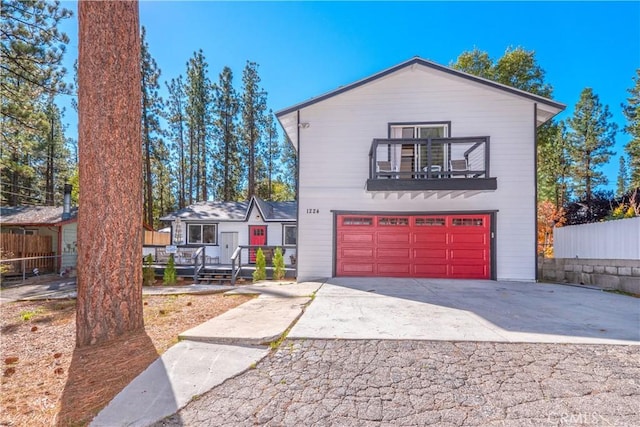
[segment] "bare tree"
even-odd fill
[[[143,328],[141,257],[142,235],[142,195],[140,38],[138,1],[97,2],[85,0],[79,2],[79,61],[78,72],[79,94],[79,176],[82,189],[79,202],[78,231],[78,292],[76,322],[76,346],[81,347],[111,340],[125,333]]]

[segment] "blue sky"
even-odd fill
[[[546,72],[546,79],[554,88],[554,99],[568,106],[559,118],[569,117],[582,89],[590,86],[613,114],[613,120],[620,126],[615,149],[620,154],[630,137],[621,130],[625,123],[620,104],[625,101],[636,69],[640,67],[640,2],[286,2],[140,1],[140,21],[146,28],[150,50],[162,71],[163,82],[186,72],[186,63],[196,50],[202,49],[209,65],[209,77],[215,82],[225,64],[233,69],[236,88],[240,88],[242,70],[247,60],[258,62],[263,88],[268,92],[268,106],[276,111],[364,77],[416,56],[448,66],[462,52],[476,47],[487,52],[494,59],[500,58],[508,46],[520,46],[535,51],[538,62]],[[71,69],[77,54],[77,22],[75,16],[62,26],[71,39],[66,58],[67,69]],[[618,169],[617,154],[604,169],[610,180],[609,188],[614,188]],[[67,108],[68,135],[75,138],[77,122],[71,109]],[[64,6],[75,11],[76,2],[63,2]]]

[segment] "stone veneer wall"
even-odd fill
[[[555,259],[540,259],[538,264],[539,272],[539,279],[543,281],[570,283],[597,286],[609,290],[618,290],[636,294],[640,294],[640,260],[591,259],[569,258],[557,258]]]

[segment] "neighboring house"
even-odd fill
[[[376,276],[472,278],[531,281],[536,279],[536,129],[565,108],[564,104],[417,58],[405,62],[364,79],[278,112],[277,116],[289,139],[297,149],[299,165],[298,280],[338,276]]]
[[[240,246],[258,245],[265,246],[282,246],[285,251],[285,261],[287,265],[295,264],[297,231],[296,227],[297,207],[296,202],[280,202],[266,201],[254,196],[250,201],[240,202],[231,202],[209,201],[197,203],[160,218],[161,221],[171,222],[172,241],[174,245],[200,247],[204,246],[208,264],[230,264],[233,253]],[[250,253],[247,249],[242,262],[247,262]]]
[[[9,245],[16,245],[16,242],[3,234],[2,245],[4,259],[4,250],[13,253],[12,258],[38,256],[53,256],[57,258],[34,260],[29,260],[28,265],[38,266],[41,271],[49,270],[59,272],[75,268],[77,261],[77,208],[70,209],[69,213],[65,216],[63,207],[43,206],[0,207],[0,232],[9,234],[26,235],[26,243],[17,243],[18,246],[25,245],[25,249],[18,247],[9,247]],[[30,236],[44,236],[45,239],[29,239]]]

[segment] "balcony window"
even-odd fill
[[[468,190],[489,191],[497,189],[497,180],[489,175],[489,136],[450,138],[449,133],[449,123],[430,123],[428,124],[390,124],[389,139],[374,139],[370,152],[370,176],[366,186],[369,191],[389,191],[402,190],[409,191],[432,190]]]

